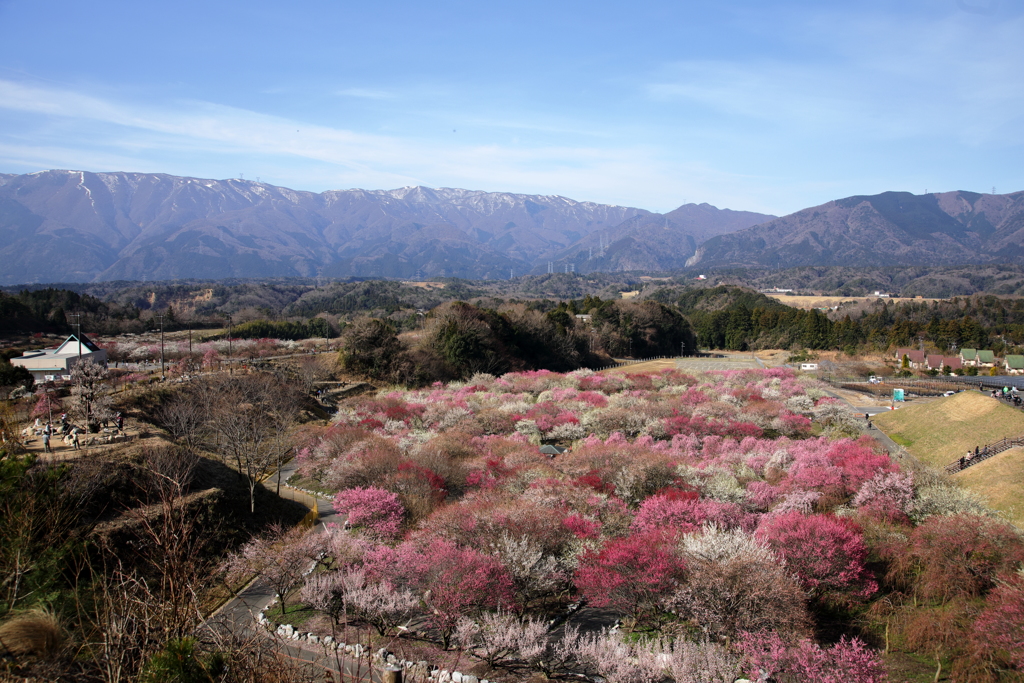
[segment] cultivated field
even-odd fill
[[[1021,500],[1021,483],[1024,479],[1024,448],[1014,448],[998,454],[961,472],[954,475],[963,485],[982,496],[988,506],[1002,513],[1010,521],[1019,527],[1024,528],[1024,504]]]
[[[871,296],[863,297],[812,296],[802,296],[782,294],[765,294],[789,306],[802,309],[829,308],[838,306],[843,303],[872,302],[880,298]],[[926,302],[937,301],[941,299],[926,299],[891,297],[883,300],[895,302],[921,301]]]
[[[875,416],[872,421],[894,440],[907,448],[909,452],[923,462],[940,467],[950,463],[977,446],[983,446],[1003,438],[1024,434],[1024,413],[980,392],[966,391],[952,396],[902,408]]]

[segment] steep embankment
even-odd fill
[[[1012,448],[964,470],[953,477],[963,485],[982,496],[989,507],[1000,512],[1010,521],[1019,527],[1024,528],[1024,503],[1021,499],[1021,485],[1024,480],[1024,448]]]
[[[964,391],[953,396],[909,405],[896,411],[875,416],[872,421],[895,441],[905,446],[910,453],[923,462],[940,468],[957,459],[967,451],[1004,438],[1024,434],[1024,413],[978,391]]]

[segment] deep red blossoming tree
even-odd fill
[[[797,511],[764,517],[756,533],[756,537],[771,548],[798,577],[803,587],[817,597],[838,593],[856,597],[866,597],[876,592],[878,587],[871,572],[866,568],[867,550],[859,527],[851,521],[829,515],[806,515]]]
[[[600,550],[585,553],[581,559],[575,577],[576,588],[595,606],[608,606],[627,613],[639,623],[656,627],[664,613],[663,605],[666,597],[672,594],[685,578],[686,563],[676,554],[672,536],[658,531],[635,533],[629,537],[609,540]]]

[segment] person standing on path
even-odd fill
[[[74,451],[80,450],[80,443],[79,434],[76,428],[73,433],[73,438],[72,445]]]
[[[47,428],[43,433],[43,445],[45,453],[51,453],[52,451],[50,445],[50,434]]]

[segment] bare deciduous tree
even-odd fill
[[[303,393],[308,394],[313,392],[318,384],[332,376],[332,365],[337,361],[333,355],[329,358],[321,356],[304,356],[298,361],[296,370],[300,387]]]
[[[217,397],[211,404],[208,427],[217,439],[216,449],[247,479],[250,497],[250,513],[255,511],[255,487],[265,480],[274,467],[282,464],[290,447],[288,433],[298,414],[298,398],[293,387],[274,375],[267,373],[254,373],[221,380],[216,387]]]

